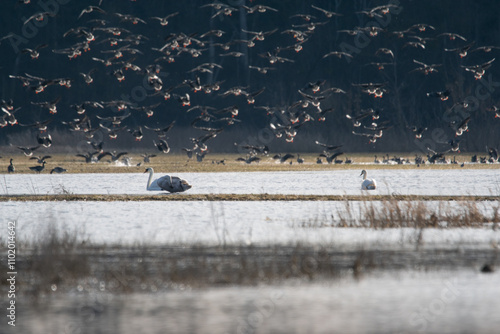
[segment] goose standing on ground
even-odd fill
[[[377,188],[376,181],[373,179],[367,179],[367,174],[366,170],[362,170],[360,176],[363,176],[362,189],[363,190],[373,190]]]
[[[164,190],[171,193],[178,192],[184,192],[192,187],[187,181],[175,176],[166,175],[157,179],[153,180],[154,170],[150,167],[145,170],[144,174],[145,173],[149,172],[149,176],[147,186],[147,191],[160,191]]]
[[[8,173],[12,173],[15,172],[15,168],[13,164],[13,160],[11,157],[10,162],[10,163],[7,169],[8,171]]]
[[[38,173],[40,173],[44,170],[46,161],[43,161],[42,165],[37,166],[29,167],[29,169]]]

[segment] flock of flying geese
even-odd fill
[[[263,92],[272,88],[243,86],[225,87],[224,82],[212,80],[223,70],[222,59],[244,57],[241,46],[246,46],[248,53],[258,43],[262,43],[268,36],[281,34],[285,43],[258,55],[263,61],[248,65],[248,69],[267,76],[286,64],[294,64],[296,55],[314,38],[320,38],[318,31],[327,27],[330,21],[343,15],[312,4],[309,13],[300,13],[290,16],[290,28],[283,30],[257,31],[243,30],[250,37],[246,40],[224,39],[230,32],[213,28],[201,33],[173,32],[170,22],[177,19],[181,23],[183,12],[159,13],[148,18],[108,11],[101,0],[92,5],[82,4],[82,11],[74,18],[77,24],[60,36],[67,47],[53,49],[46,43],[22,49],[21,53],[35,62],[40,57],[66,57],[69,61],[79,57],[86,58],[90,68],[76,77],[57,78],[35,74],[9,75],[10,79],[20,82],[32,96],[50,95],[46,91],[56,91],[55,97],[41,101],[32,101],[33,108],[46,110],[48,119],[28,122],[18,122],[17,118],[23,119],[23,106],[9,98],[1,99],[0,127],[17,125],[29,128],[35,133],[36,146],[17,146],[24,154],[40,164],[29,168],[38,173],[43,172],[48,155],[34,157],[33,152],[41,147],[51,148],[52,138],[48,132],[48,125],[57,120],[59,109],[71,109],[72,119],[59,121],[71,131],[83,134],[90,150],[75,155],[90,163],[97,162],[108,155],[113,163],[126,156],[127,152],[107,152],[103,150],[104,140],[96,140],[98,131],[113,140],[122,132],[127,132],[140,142],[145,130],[153,132],[158,136],[152,143],[158,152],[166,154],[170,152],[167,135],[177,121],[162,125],[147,123],[168,99],[176,101],[176,108],[192,115],[191,128],[201,132],[199,137],[189,139],[193,146],[182,148],[190,159],[195,156],[201,162],[208,151],[209,141],[218,136],[227,128],[241,122],[239,118],[240,106],[236,104],[221,108],[204,105],[192,105],[192,98],[201,91],[220,102],[231,96],[238,97],[258,111],[264,111],[269,119],[268,126],[275,136],[291,143],[307,123],[314,121],[322,122],[335,110],[324,105],[335,96],[345,94],[347,89],[335,88],[326,80],[307,82],[297,93],[298,100],[286,106],[267,106],[256,103]],[[119,85],[134,73],[135,79],[146,83],[151,93],[145,101],[156,101],[142,104],[120,99],[104,101],[76,100],[69,106],[59,104],[63,95],[79,80],[91,89],[98,72],[106,73],[109,84]],[[425,50],[431,37],[421,37],[436,29],[429,24],[415,24],[402,31],[392,31],[374,26],[356,27],[337,31],[350,37],[365,33],[370,39],[387,32],[405,40],[403,47]],[[382,137],[385,131],[394,126],[384,119],[383,110],[369,108],[344,114],[352,123],[352,134],[366,138],[368,143],[374,143]],[[215,21],[230,20],[233,13],[245,11],[249,19],[258,15],[280,15],[278,9],[259,4],[234,7],[219,1],[200,6],[199,11],[205,11],[211,28],[215,26]],[[461,35],[451,32],[442,32],[431,38],[446,38],[458,43],[456,48],[444,48],[445,52],[455,53],[462,59],[472,52],[488,53],[500,48],[495,46],[477,46]],[[457,136],[445,144],[449,147],[439,152],[429,149],[428,162],[445,162],[444,153],[459,152],[459,137],[467,132],[471,116],[449,123]],[[181,82],[167,83],[161,72],[184,56],[200,60],[197,66],[184,70],[188,78]],[[350,163],[351,159],[340,160],[342,145],[333,145],[314,141],[323,150],[316,163],[345,163]],[[386,83],[380,82],[353,83],[351,88],[379,99],[390,92]],[[269,155],[269,148],[265,145],[237,144],[240,149],[247,150],[247,155],[237,159],[246,163],[259,162],[259,155]],[[355,13],[370,18],[381,18],[401,9],[398,5],[390,3]],[[153,169],[148,169],[150,176],[147,188],[162,188],[161,184],[168,184],[167,189],[189,189],[187,181],[170,178],[164,182],[152,182]],[[481,79],[496,60],[491,57],[481,64],[462,66],[465,72],[471,72],[476,80]],[[134,25],[154,25],[167,36],[162,41],[133,32]],[[393,49],[379,48],[373,56],[388,61],[372,63],[381,70],[395,61]],[[413,59],[416,68],[412,70],[427,75],[437,72],[441,64],[429,64]],[[21,22],[23,26],[38,21],[48,20],[59,14],[54,12],[38,12]],[[338,57],[339,61],[357,56],[342,50],[327,52],[321,58]],[[427,97],[445,101],[450,97],[451,91],[427,92]],[[420,140],[428,129],[420,126],[405,125]],[[218,54],[210,57],[220,62],[206,62],[206,51],[215,49]],[[283,163],[295,155],[274,155],[275,160]],[[451,107],[467,110],[466,102],[457,102]],[[11,33],[0,37],[0,44],[15,36]],[[492,106],[490,110],[500,118],[500,107]],[[32,6],[31,0],[17,0],[20,5]],[[144,154],[144,163],[148,162],[156,154]],[[56,167],[50,173],[66,172],[64,168]],[[156,55],[154,61],[143,63],[151,54]],[[12,158],[7,171],[15,172]],[[415,163],[426,163],[424,158],[416,157]],[[201,79],[204,74],[210,79],[205,82]],[[303,160],[298,154],[297,162],[302,164]],[[173,66],[172,71],[182,70]],[[146,47],[146,42],[155,46]]]

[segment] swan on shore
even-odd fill
[[[360,176],[363,176],[363,180],[361,189],[364,190],[373,190],[377,187],[375,179],[367,179],[367,174],[366,170],[362,170]]]
[[[154,172],[153,168],[150,167],[145,170],[144,174],[145,173],[149,172],[149,176],[147,184],[147,191],[160,191],[164,190],[171,193],[180,192],[184,192],[192,187],[187,181],[178,177],[166,175],[154,180],[153,181]]]

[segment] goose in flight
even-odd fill
[[[153,168],[150,167],[145,170],[144,174],[145,173],[149,172],[149,176],[147,184],[147,191],[160,191],[164,190],[172,193],[179,192],[183,192],[193,187],[185,180],[175,176],[171,176],[167,175],[161,177],[153,181],[154,172]]]
[[[85,162],[88,163],[93,163],[98,161],[97,157],[95,156],[100,153],[98,152],[88,152],[84,154],[77,154],[74,156],[81,157],[85,158]]]
[[[111,157],[111,162],[115,162],[119,160],[120,158],[121,157],[129,153],[127,152],[123,152],[117,153],[114,151],[110,152],[104,152],[100,154],[97,156],[97,160],[99,161],[104,157],[108,155]]]
[[[143,157],[143,161],[146,163],[150,163],[150,158],[156,157],[156,154],[146,154],[148,153],[140,155]]]
[[[360,176],[363,176],[363,180],[361,188],[363,190],[375,190],[377,186],[376,183],[377,182],[373,179],[367,179],[367,174],[366,170],[362,170]]]
[[[31,156],[33,155],[33,151],[39,148],[40,146],[39,144],[38,146],[32,147],[24,147],[18,146],[18,149],[22,150],[26,156]]]
[[[312,5],[311,6],[311,7],[322,12],[327,18],[331,18],[333,16],[342,16],[342,14],[339,14],[335,12],[329,11],[326,10],[316,6]]]
[[[102,13],[102,14],[106,14],[106,11],[97,6],[88,6],[88,7],[83,9],[79,15],[78,18],[79,19],[85,14],[92,13],[90,12],[96,11]]]
[[[159,21],[162,26],[164,26],[168,25],[169,21],[168,21],[170,18],[175,16],[179,14],[179,12],[175,12],[175,13],[170,14],[164,17],[151,17],[151,19],[154,19]]]
[[[284,163],[286,160],[294,158],[295,156],[289,153],[288,153],[284,155],[278,154],[277,154],[272,158],[275,160],[279,161],[280,163]]]
[[[44,162],[46,162],[46,159],[48,159],[52,157],[48,155],[46,156],[34,156],[30,157],[30,160],[37,160],[38,163],[41,164]]]
[[[248,164],[251,164],[253,162],[258,162],[262,159],[256,156],[250,156],[246,158],[240,157],[235,160],[238,161],[242,161]]]
[[[37,13],[36,13],[31,16],[23,22],[23,25],[25,25],[29,22],[34,19],[39,22],[50,16],[51,17],[55,17],[56,15],[55,13],[49,12],[39,12]]]

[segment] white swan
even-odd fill
[[[377,187],[375,179],[368,179],[366,178],[367,174],[366,170],[362,170],[360,176],[363,176],[362,189],[363,190],[373,190]]]
[[[172,177],[168,175],[159,178],[152,181],[154,173],[153,168],[147,168],[144,173],[149,172],[149,176],[147,186],[147,191],[160,191],[164,190],[171,193],[178,192],[184,192],[192,187],[187,181],[175,176]]]

